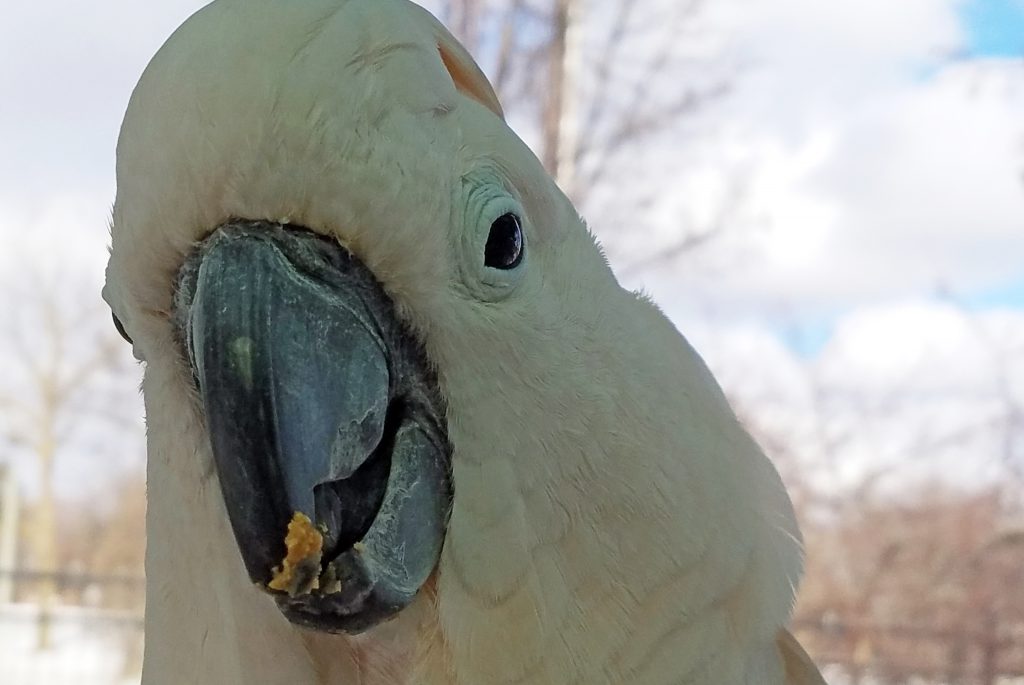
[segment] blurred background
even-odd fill
[[[426,3],[478,57],[508,108],[510,123],[535,150],[588,220],[625,286],[649,291],[710,364],[740,416],[775,461],[793,494],[806,538],[807,572],[794,619],[795,631],[833,683],[1024,683],[1024,0],[437,0]],[[142,643],[145,470],[143,413],[137,389],[142,372],[116,334],[100,298],[118,126],[133,85],[159,45],[202,0],[56,2],[5,5],[0,31],[0,524],[0,680],[7,685],[138,683]]]

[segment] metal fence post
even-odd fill
[[[12,572],[16,569],[19,516],[19,507],[17,487],[13,473],[7,464],[0,464],[0,571]],[[14,579],[12,573],[0,573],[0,603],[10,603],[14,597]]]

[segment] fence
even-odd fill
[[[0,571],[0,577],[13,587],[12,601],[0,603],[0,681],[5,685],[138,685],[142,662],[144,584],[141,577],[79,573],[45,573],[29,571]]]
[[[134,576],[0,570],[0,580],[11,585],[13,602],[0,602],[0,682],[4,685],[137,685],[140,678],[143,640],[144,580]],[[886,625],[846,622],[836,619],[816,621],[801,620],[794,625],[794,632],[823,669],[830,685],[1024,685],[1024,624],[990,621],[981,623],[982,630],[964,625]]]
[[[832,685],[1024,685],[1024,624],[1009,624],[992,621],[983,622],[981,630],[968,628],[965,624],[934,625],[855,623],[838,620],[798,621],[794,626],[796,634],[817,662],[826,666],[827,680]]]

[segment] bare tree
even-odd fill
[[[736,70],[707,44],[713,30],[705,23],[705,0],[611,0],[440,0],[436,5],[443,20],[479,59],[493,81],[514,125],[532,145],[545,166],[585,215],[599,216],[597,227],[613,251],[638,241],[650,248],[629,259],[643,261],[641,268],[676,259],[706,244],[733,223],[715,220],[712,226],[680,224],[678,236],[667,245],[652,245],[645,213],[657,197],[671,192],[662,180],[681,170],[678,156],[656,154],[667,147],[656,142],[671,138],[677,150],[688,134],[687,123],[728,91]],[[738,194],[730,193],[729,203],[737,202]]]
[[[51,577],[58,572],[60,534],[57,521],[56,475],[64,459],[71,451],[90,451],[103,444],[103,449],[117,449],[117,433],[133,423],[124,410],[132,405],[115,389],[129,365],[125,348],[109,324],[109,318],[93,287],[79,287],[65,274],[61,281],[29,272],[21,283],[4,283],[0,296],[4,301],[0,323],[0,341],[8,363],[0,390],[0,437],[10,458],[26,457],[34,461],[37,472],[38,495],[30,515],[28,541],[34,567],[44,577],[38,588],[42,617],[39,634],[39,647],[49,646],[48,616],[56,598],[56,587]]]
[[[865,501],[848,517],[830,524],[815,523],[805,526],[810,549],[808,578],[797,610],[796,625],[804,632],[808,646],[823,663],[841,664],[854,684],[869,676],[873,681],[900,683],[922,678],[932,682],[994,684],[999,678],[1024,674],[1024,653],[1015,647],[1024,625],[1024,607],[1019,592],[1024,576],[1024,537],[1017,522],[1021,510],[1007,503],[1006,493],[997,488],[966,494],[935,484],[904,493],[900,500],[878,499]]]
[[[1019,588],[1024,587],[1024,502],[1020,495],[1020,370],[1024,368],[1024,347],[990,321],[962,309],[967,329],[974,332],[978,349],[991,357],[991,377],[978,378],[974,396],[958,398],[983,408],[955,421],[913,420],[925,402],[942,400],[932,388],[922,395],[921,374],[930,371],[909,366],[879,389],[831,378],[819,362],[805,361],[800,391],[761,383],[751,392],[749,373],[723,374],[724,385],[740,417],[779,466],[792,494],[806,539],[807,569],[795,617],[796,626],[813,656],[822,663],[841,666],[850,682],[904,683],[909,681],[993,684],[1001,678],[1024,675],[1024,605]],[[941,455],[952,456],[951,462],[1003,468],[999,478],[958,485],[920,479],[921,468]],[[885,448],[891,456],[851,472],[850,463]],[[899,439],[879,426],[884,420],[900,423]],[[965,393],[954,387],[947,393]]]

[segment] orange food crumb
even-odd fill
[[[295,512],[288,525],[285,540],[287,552],[282,564],[274,569],[274,576],[268,584],[269,589],[287,592],[292,595],[306,593],[319,588],[319,567],[322,555],[323,536],[313,525],[309,517],[300,512]]]

